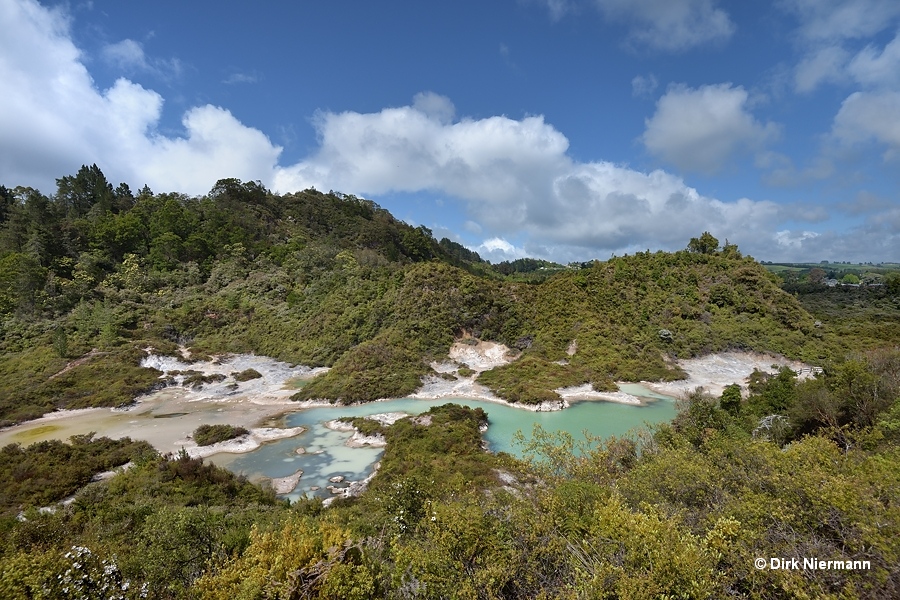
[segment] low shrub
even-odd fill
[[[236,427],[231,425],[223,424],[211,425],[205,424],[200,426],[194,431],[193,436],[196,443],[200,446],[207,446],[232,439],[249,434],[248,430],[242,427]]]
[[[249,368],[242,371],[233,374],[235,380],[239,382],[243,382],[255,379],[262,378],[262,374],[253,368]]]

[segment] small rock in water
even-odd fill
[[[316,491],[320,490],[320,486],[312,486],[308,489],[310,489],[310,491]]]
[[[300,447],[295,450],[295,452],[296,454],[301,455],[306,454],[307,451],[306,451],[305,447]]]
[[[276,493],[281,495],[291,493],[296,487],[303,474],[303,469],[296,471],[294,474],[286,477],[276,478],[272,478],[272,486]]]
[[[340,483],[344,481],[344,476],[343,476],[337,475],[339,476],[334,476],[330,478],[329,477],[329,482],[334,483]]]

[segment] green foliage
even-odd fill
[[[688,245],[688,251],[703,254],[714,254],[719,248],[719,240],[713,236],[708,232],[704,232],[699,238],[691,238]]]
[[[159,385],[159,371],[140,367],[138,362],[143,352],[135,347],[120,347],[108,352],[93,351],[85,354],[68,366],[50,349],[49,344],[19,352],[13,352],[0,356],[0,425],[38,417],[57,408],[71,409],[104,406],[124,406],[132,403],[136,397]],[[104,386],[98,386],[96,381],[104,381]]]
[[[132,591],[131,582],[123,577],[117,565],[114,561],[96,556],[87,546],[74,546],[63,557],[70,563],[56,583],[54,593],[62,600],[123,600],[134,597],[146,597],[146,589]]]
[[[159,456],[154,452],[136,455],[133,467],[104,482],[92,483],[78,493],[73,503],[52,513],[26,512],[24,520],[1,521],[5,536],[0,548],[0,590],[4,598],[107,598],[120,591],[125,598],[184,598],[197,577],[214,566],[222,565],[249,546],[253,524],[263,527],[284,517],[288,505],[276,500],[273,493],[249,484],[233,474],[183,454],[176,458]]]
[[[200,579],[195,587],[196,596],[204,600],[243,598],[359,598],[374,597],[377,587],[363,557],[352,543],[347,530],[329,518],[314,519],[307,517],[291,516],[279,528],[267,531],[253,528],[249,546],[242,556],[228,563],[217,573],[211,572]]]
[[[83,165],[75,176],[67,176],[57,179],[57,190],[55,201],[60,208],[70,219],[87,216],[90,210],[100,214],[113,209],[114,191],[97,165],[93,164],[89,167]]]
[[[561,400],[559,394],[553,391],[557,388],[580,384],[593,375],[588,371],[552,362],[535,355],[526,355],[518,361],[484,372],[478,377],[478,381],[488,386],[502,397],[511,401],[526,404],[538,404],[546,401],[551,402]]]
[[[678,413],[672,423],[673,429],[677,432],[687,441],[696,446],[702,445],[709,437],[717,432],[725,430],[731,422],[731,415],[721,407],[715,398],[698,389],[688,395],[677,403]]]
[[[247,429],[226,424],[218,424],[214,425],[204,424],[195,429],[192,436],[195,442],[200,446],[207,446],[239,437],[250,433]]]
[[[149,444],[143,441],[133,442],[129,439],[113,440],[104,437],[96,439],[91,435],[72,437],[70,445],[56,440],[42,442],[23,448],[17,444],[8,445],[0,450],[0,514],[18,511],[29,506],[46,506],[67,497],[88,483],[95,474],[115,468],[138,458],[155,452]]]
[[[782,367],[775,376],[755,370],[750,377],[750,390],[752,394],[748,402],[749,406],[753,412],[761,415],[774,414],[782,414],[791,406],[795,404],[797,399],[795,373],[788,367]]]
[[[815,377],[797,381],[794,372],[785,367],[774,376],[755,371],[750,378],[750,396],[740,411],[754,421],[745,423],[747,429],[756,429],[758,434],[785,442],[816,432],[831,436],[840,445],[845,446],[852,443],[852,432],[875,426],[900,397],[900,350],[894,347],[862,353],[829,365]]]
[[[741,387],[737,384],[732,384],[725,387],[719,399],[719,404],[721,408],[733,416],[737,415],[741,411],[742,398]]]
[[[21,551],[6,555],[0,558],[0,597],[10,600],[52,600],[60,595],[54,588],[68,565],[64,566],[64,560],[63,553],[58,551],[35,551],[28,552]]]
[[[826,437],[811,436],[781,448],[740,434],[732,418],[709,398],[696,393],[674,424],[634,439],[576,441],[537,430],[529,443],[536,467],[481,452],[478,430],[486,414],[450,404],[386,428],[388,445],[380,472],[362,498],[324,511],[305,503],[290,509],[225,472],[188,457],[142,459],[128,472],[85,489],[68,511],[55,516],[29,513],[27,521],[6,523],[6,543],[0,555],[0,590],[15,590],[4,597],[41,597],[39,590],[53,590],[65,572],[84,574],[78,584],[91,592],[104,582],[155,598],[341,598],[722,597],[740,593],[752,598],[811,597],[890,597],[900,570],[900,507],[894,501],[900,488],[896,447],[840,449]],[[804,556],[871,561],[868,571],[785,571],[754,568],[755,557]],[[76,545],[92,554],[76,566],[63,555]],[[497,473],[503,473],[504,488],[497,487]]]
[[[884,493],[900,485],[897,472],[886,473],[896,456],[896,446],[879,455],[856,449],[844,452],[824,437],[809,437],[784,448],[710,426],[697,444],[694,438],[697,427],[686,427],[661,427],[652,438],[643,440],[642,452],[628,467],[609,470],[609,445],[583,448],[580,459],[569,446],[543,442],[533,446],[553,469],[542,469],[541,475],[566,501],[546,502],[539,508],[565,532],[578,576],[576,589],[628,597],[671,595],[725,597],[737,590],[749,597],[770,598],[802,594],[812,597],[877,597],[889,595],[898,572],[894,562],[900,549],[893,532],[900,526],[900,507]],[[871,571],[796,571],[756,570],[753,558],[814,555],[850,560],[871,556]],[[712,425],[707,418],[700,426]]]
[[[68,355],[68,337],[64,328],[58,328],[53,335],[53,349],[60,358],[66,358]]]
[[[885,276],[884,281],[884,286],[887,292],[888,293],[894,296],[900,295],[900,272],[895,272],[890,273]]]
[[[263,375],[253,368],[249,368],[244,370],[233,375],[235,380],[239,382],[243,382],[255,379],[261,378]]]
[[[893,278],[900,284],[900,274],[894,272],[885,275],[885,285],[860,287],[812,285],[800,283],[784,283],[783,288],[796,296],[800,303],[821,325],[814,334],[829,345],[860,351],[895,345],[900,338],[900,286],[892,288],[889,282]]]
[[[605,263],[595,262],[590,268],[566,271],[540,285],[515,290],[519,301],[511,306],[497,337],[506,344],[523,350],[522,358],[511,364],[482,374],[479,379],[503,397],[535,402],[555,398],[556,387],[590,383],[597,389],[613,389],[613,380],[672,380],[684,376],[665,361],[666,356],[688,357],[730,349],[774,351],[798,358],[818,357],[835,351],[811,334],[815,329],[813,320],[791,296],[779,290],[760,265],[735,253],[729,255],[682,252],[672,254],[661,252],[614,258]],[[577,347],[572,356],[566,350]],[[663,329],[670,335],[659,336]]]
[[[387,447],[381,461],[378,478],[372,485],[375,494],[399,482],[417,489],[423,486],[425,494],[435,494],[447,484],[448,474],[457,473],[470,485],[485,485],[493,481],[490,469],[498,463],[495,458],[483,452],[480,427],[487,424],[487,414],[481,409],[470,409],[452,403],[432,408],[418,417],[401,419],[385,430]],[[413,486],[412,481],[419,482]]]

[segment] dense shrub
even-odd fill
[[[220,424],[212,425],[204,424],[195,429],[192,436],[195,442],[200,446],[207,446],[232,439],[249,434],[248,430],[242,427],[225,424]]]

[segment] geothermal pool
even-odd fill
[[[329,478],[341,476],[347,481],[360,481],[369,475],[383,448],[351,448],[344,445],[353,433],[328,430],[323,424],[333,419],[396,412],[413,415],[450,402],[486,410],[490,425],[484,436],[490,451],[520,453],[513,443],[514,434],[520,430],[528,437],[536,424],[549,431],[568,431],[579,439],[583,430],[598,436],[621,435],[636,427],[670,420],[675,415],[674,400],[637,384],[621,384],[621,391],[640,397],[643,406],[582,399],[563,411],[535,412],[488,401],[451,397],[435,399],[400,398],[354,406],[328,406],[301,409],[289,399],[299,386],[322,371],[300,366],[293,366],[260,356],[238,355],[205,362],[187,363],[175,358],[150,355],[141,363],[168,373],[192,370],[207,374],[221,374],[225,379],[195,389],[174,385],[139,398],[127,409],[89,409],[59,412],[0,431],[0,447],[17,442],[24,446],[47,439],[67,440],[70,436],[95,432],[98,437],[145,439],[162,452],[177,452],[183,447],[194,455],[209,455],[207,460],[257,481],[291,476],[302,470],[303,474],[288,498],[296,499],[304,495],[331,496]],[[197,448],[189,436],[197,426],[204,423],[242,425],[248,428],[275,428],[254,431],[258,440],[296,433],[281,430],[298,427],[306,428],[301,434],[263,443],[251,451],[243,453],[220,452],[210,455],[216,448]],[[234,374],[249,368],[257,370],[262,377],[244,382],[235,381]],[[256,445],[244,443],[243,450]]]
[[[646,424],[671,420],[675,416],[674,399],[651,392],[635,384],[626,392],[641,396],[649,402],[642,406],[600,401],[579,401],[562,411],[534,412],[487,401],[457,398],[428,399],[395,399],[361,405],[311,408],[285,416],[285,426],[303,426],[309,429],[299,436],[270,443],[249,454],[219,454],[209,457],[213,462],[254,479],[286,477],[301,469],[305,472],[295,490],[287,496],[293,500],[305,494],[326,497],[332,494],[325,488],[330,477],[341,476],[351,481],[362,480],[371,473],[372,466],[381,456],[383,448],[351,448],[344,445],[352,433],[329,430],[323,424],[336,418],[363,416],[392,412],[404,412],[412,415],[426,412],[432,407],[452,402],[473,408],[480,407],[488,414],[489,426],[484,436],[491,451],[519,454],[519,449],[513,443],[514,434],[520,430],[528,438],[536,424],[549,431],[568,431],[579,440],[583,431],[600,436],[621,435],[632,429]],[[296,454],[299,447],[305,453]],[[320,487],[316,492],[310,487]]]

